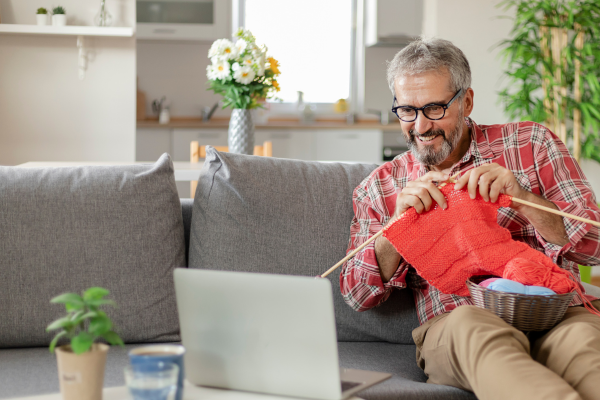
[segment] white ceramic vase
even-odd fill
[[[36,14],[37,25],[42,26],[50,25],[48,23],[49,20],[48,15],[49,14]]]
[[[52,15],[52,25],[55,26],[66,26],[67,18],[66,14],[54,14],[56,15]]]

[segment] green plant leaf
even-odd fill
[[[109,331],[102,335],[101,335],[109,344],[114,345],[118,345],[122,347],[124,347],[124,343],[122,339],[120,338],[118,334],[113,331]]]
[[[71,340],[71,348],[75,354],[81,354],[89,350],[93,344],[94,338],[93,336],[86,332],[82,331],[76,336]]]
[[[92,300],[86,301],[87,306],[96,307],[103,305],[109,305],[116,306],[116,304],[113,300],[103,299],[98,299],[96,300]]]
[[[108,290],[100,287],[93,287],[86,290],[83,295],[83,300],[86,302],[92,300],[97,300],[101,299],[110,293]]]
[[[54,337],[50,344],[49,349],[50,352],[53,353],[57,344],[59,339],[67,334],[67,332],[65,331],[61,331]]]
[[[81,306],[78,309],[82,307],[84,303],[82,297],[79,295],[75,293],[66,293],[55,297],[50,300],[51,303],[63,304],[68,305],[77,306]]]
[[[61,318],[54,321],[50,324],[48,326],[45,331],[50,331],[58,329],[66,329],[71,327],[75,325],[76,324],[72,321],[70,316],[66,316]]]
[[[105,313],[99,311],[98,315],[91,319],[88,329],[88,332],[96,336],[101,336],[110,331],[112,327],[112,323]]]

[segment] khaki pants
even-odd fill
[[[451,312],[435,317],[413,331],[412,335],[417,347],[417,362],[428,377],[428,383],[449,385],[472,391],[480,400],[495,399],[558,399],[562,400],[581,399],[600,399],[600,317],[592,314],[583,307],[569,307],[564,317],[553,329],[527,336],[488,311],[474,306],[460,306]],[[600,310],[600,300],[592,302]]]

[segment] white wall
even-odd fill
[[[208,51],[212,43],[193,42],[157,41],[137,40],[137,72],[139,80],[139,88],[146,93],[146,114],[152,117],[151,106],[152,101],[165,96],[171,104],[170,110],[171,116],[188,117],[195,117],[199,118],[203,107],[211,106],[222,98],[207,90],[206,68],[210,63],[208,56]],[[229,115],[230,111],[223,111],[219,111],[214,115]]]
[[[86,45],[91,53],[85,80],[78,79],[78,51],[75,37],[28,36],[0,34],[0,165],[13,165],[29,161],[133,161],[135,157],[135,83],[136,63],[134,38],[86,38]],[[2,23],[33,24],[35,20],[35,10],[42,6],[48,8],[58,3],[51,0],[0,0]],[[61,0],[59,4],[66,8],[69,24],[91,25],[100,3],[96,0]],[[115,26],[135,26],[135,0],[107,0],[107,9],[115,16]]]

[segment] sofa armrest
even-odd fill
[[[596,297],[600,298],[600,287],[595,286],[587,283],[583,283],[582,281],[582,285],[584,286],[585,290],[586,293]]]

